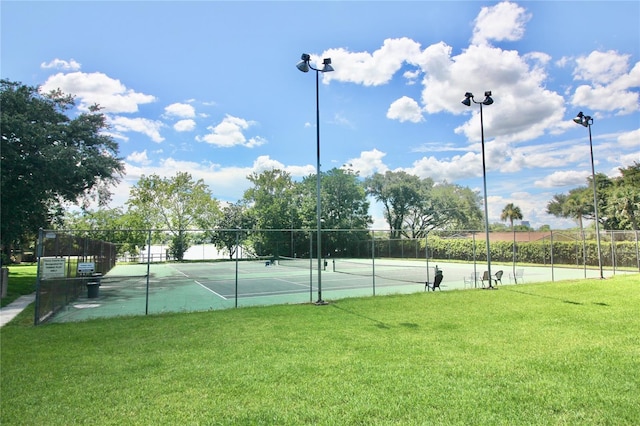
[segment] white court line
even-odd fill
[[[229,300],[227,298],[218,293],[204,285],[198,281],[196,280],[194,280],[194,282],[210,292],[225,300]]]
[[[190,278],[188,277],[190,276],[185,273],[181,271],[175,267],[174,266],[170,266],[171,268],[185,277]]]
[[[295,282],[276,277],[272,277],[272,279],[284,282],[290,284],[291,284],[305,288],[309,289],[309,285],[307,284],[303,284]]]

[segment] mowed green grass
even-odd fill
[[[502,287],[498,290],[449,291],[338,300],[326,306],[300,305],[272,306],[197,313],[93,320],[85,322],[31,326],[33,310],[29,309],[1,331],[1,424],[201,425],[450,425],[542,425],[557,424],[640,425],[640,275],[603,280],[586,280]]]
[[[35,289],[37,271],[37,267],[34,263],[30,265],[12,265],[8,266],[9,273],[8,278],[7,294],[5,298],[0,299],[0,307],[4,307],[23,295],[34,293]]]

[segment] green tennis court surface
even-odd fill
[[[119,264],[102,278],[97,297],[88,298],[86,293],[55,314],[53,322],[81,321],[92,318],[225,309],[244,306],[315,302],[318,298],[316,260],[303,259],[272,261],[266,259],[255,261],[241,261],[141,264]],[[472,279],[474,273],[481,275],[486,268],[485,264],[439,262],[420,260],[363,259],[357,260],[336,259],[327,261],[321,276],[323,300],[333,300],[348,297],[408,293],[425,291],[425,281],[433,282],[435,265],[445,273],[441,290],[456,290],[481,288],[483,283]],[[579,268],[517,267],[524,270],[523,281],[528,283],[599,276],[598,271]],[[503,270],[502,285],[514,284],[512,266],[492,265],[492,273]],[[606,276],[613,275],[614,271],[606,271]]]

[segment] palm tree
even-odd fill
[[[522,220],[523,218],[522,212],[520,208],[512,203],[508,203],[503,209],[501,215],[501,220],[504,221],[509,220],[513,235],[513,275],[515,280],[516,247],[515,236],[514,220]],[[517,285],[517,278],[516,283]]]
[[[579,187],[570,190],[568,195],[564,194],[558,194],[554,195],[553,200],[547,206],[547,212],[559,217],[575,219],[579,225],[582,244],[582,250],[584,273],[586,279],[586,245],[585,234],[583,224],[583,218],[587,216],[594,209],[588,187]]]

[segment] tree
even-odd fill
[[[607,200],[605,214],[610,218],[609,223],[615,222],[617,229],[630,229],[636,231],[638,230],[638,222],[640,219],[640,163],[636,162],[627,168],[620,168],[621,176],[613,181],[614,185],[605,193]]]
[[[471,229],[479,227],[482,215],[479,205],[480,200],[477,194],[468,188],[445,182],[430,186],[430,180],[423,180],[423,185],[421,189],[421,201],[417,206],[410,208],[410,213],[405,221],[407,229],[405,235],[411,238],[423,238],[431,231],[435,229]]]
[[[249,213],[247,206],[242,201],[234,204],[230,204],[222,208],[221,218],[218,224],[220,230],[208,230],[207,233],[210,234],[211,241],[219,248],[228,250],[230,260],[234,258],[239,243],[243,242],[239,237],[245,238],[245,231],[240,235],[238,230],[246,230],[255,227],[255,220]]]
[[[124,169],[122,161],[118,156],[118,144],[110,137],[103,133],[107,126],[105,117],[96,106],[72,119],[66,115],[75,105],[73,97],[65,95],[58,91],[43,95],[37,88],[2,79],[0,83],[1,168],[1,239],[4,253],[8,255],[13,244],[21,244],[26,236],[36,234],[39,228],[51,226],[55,218],[63,214],[65,203],[80,203],[86,208],[92,199],[104,206],[110,196],[109,187],[118,182]]]
[[[278,169],[271,169],[258,174],[254,172],[246,178],[255,186],[245,191],[243,201],[250,206],[250,214],[254,217],[256,227],[265,231],[252,236],[252,242],[257,255],[278,255],[291,252],[290,240],[283,230],[292,228],[299,223],[297,203],[298,196],[296,193],[294,184],[289,173]]]
[[[171,236],[170,249],[172,255],[179,261],[183,260],[184,254],[190,244],[188,236],[188,230],[213,228],[219,219],[220,213],[218,201],[212,197],[211,192],[202,179],[194,182],[190,173],[178,172],[174,178],[161,178],[155,174],[147,177],[143,175],[138,182],[130,191],[130,197],[127,202],[129,214],[139,217],[141,222],[150,229],[157,228],[163,228],[168,230]]]
[[[502,211],[501,216],[501,220],[505,221],[508,220],[510,221],[510,226],[513,233],[513,243],[512,247],[513,253],[513,275],[515,278],[516,250],[516,235],[514,225],[514,220],[522,220],[523,216],[520,208],[512,203],[508,203]]]
[[[384,214],[391,231],[390,239],[400,238],[404,226],[405,220],[410,213],[411,209],[420,205],[422,200],[421,192],[420,188],[422,183],[419,177],[407,173],[402,171],[399,172],[387,171],[384,175],[377,173],[365,180],[365,184],[368,194],[373,196],[377,201],[382,203]]]
[[[140,248],[146,244],[148,235],[148,231],[143,230],[143,226],[135,221],[139,218],[136,218],[118,207],[111,209],[85,210],[66,213],[62,221],[55,229],[71,229],[75,230],[88,231],[93,239],[104,241],[116,244],[118,253],[123,254],[127,252],[134,253],[138,253]]]
[[[501,221],[510,221],[510,228],[514,231],[514,220],[522,220],[523,216],[520,208],[512,203],[508,203],[503,209],[501,215]]]
[[[334,168],[321,175],[321,216],[323,229],[345,230],[340,232],[325,232],[323,238],[323,255],[333,255],[345,253],[353,253],[361,241],[369,238],[368,225],[372,223],[372,219],[368,212],[369,205],[364,188],[358,179],[358,173],[340,168]],[[302,183],[298,185],[300,189],[299,193],[302,197],[301,216],[303,223],[310,228],[316,228],[317,216],[316,205],[317,199],[315,175],[311,175],[303,179]]]
[[[368,194],[372,195],[375,199],[383,204],[384,215],[391,229],[391,238],[398,238],[404,236],[410,238],[422,238],[433,229],[459,228],[478,226],[481,216],[481,212],[479,208],[479,199],[476,193],[467,188],[445,182],[436,184],[429,178],[422,179],[404,172],[394,172],[388,171],[384,175],[377,173],[364,181]]]

